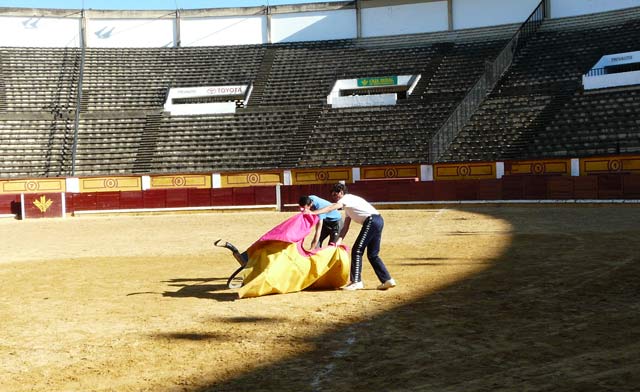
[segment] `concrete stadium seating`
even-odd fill
[[[139,173],[195,172],[422,163],[430,163],[429,144],[433,135],[518,28],[518,24],[456,31],[359,39],[215,47],[165,48],[87,48],[81,73],[82,50],[69,48],[0,48],[0,178],[76,175],[82,176]],[[581,76],[604,54],[638,50],[640,31],[640,7],[628,10],[544,21],[540,29],[518,53],[511,66],[441,158],[440,162],[583,156],[640,152],[640,88],[582,92]],[[333,109],[326,104],[327,95],[337,79],[418,74],[422,77],[412,95],[393,106]],[[172,116],[161,112],[169,87],[253,84],[253,92],[247,106],[227,115]],[[78,138],[74,141],[74,120],[79,99]]]
[[[623,88],[616,91],[606,90],[584,92],[581,85],[581,77],[604,55],[638,50],[640,31],[640,7],[630,10],[544,21],[539,31],[521,51],[494,91],[487,98],[448,150],[442,161],[474,161],[568,157],[582,157],[596,155],[640,152],[640,111],[637,103],[639,86]]]

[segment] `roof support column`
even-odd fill
[[[357,34],[357,38],[362,38],[362,13],[361,0],[357,0],[355,1],[356,13],[356,20]]]
[[[267,43],[271,44],[272,42],[271,29],[271,23],[272,15],[270,6],[267,5],[264,12],[266,16]]]
[[[176,9],[175,16],[175,35],[174,39],[175,41],[174,45],[175,47],[179,47],[181,46],[181,42],[180,21],[180,13],[179,9]]]

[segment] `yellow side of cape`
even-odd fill
[[[239,291],[239,298],[260,296],[270,294],[297,292],[307,288],[316,289],[336,289],[346,284],[349,278],[350,258],[345,248],[331,246],[324,248],[313,254],[306,256],[300,254],[296,244],[279,241],[266,241],[258,247],[249,249],[249,261],[244,271],[243,285]]]

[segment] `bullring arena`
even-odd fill
[[[632,391],[640,384],[639,332],[640,210],[634,205],[496,206],[381,210],[386,221],[381,255],[400,286],[385,292],[375,290],[376,279],[369,264],[364,264],[365,291],[311,291],[238,300],[236,290],[226,288],[226,279],[237,265],[228,252],[211,244],[219,236],[244,246],[293,213],[271,211],[117,216],[113,215],[26,221],[0,220],[0,234],[3,240],[0,275],[3,286],[0,357],[3,367],[0,382],[3,391],[430,391]],[[352,229],[345,242],[354,241]]]
[[[0,378],[0,392],[126,391],[179,392],[249,391],[620,392],[640,391],[640,46],[640,0],[364,0],[199,9],[166,9],[100,10],[87,0],[75,9],[0,7]],[[398,285],[386,291],[375,290],[378,282],[365,257],[362,290],[307,290],[243,299],[226,281],[239,266],[228,250],[213,245],[220,238],[246,249],[264,233],[294,215],[300,195],[329,196],[329,187],[339,181],[374,205],[385,218],[381,256]],[[354,223],[344,243],[351,247],[359,231]]]

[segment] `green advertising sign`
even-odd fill
[[[358,78],[357,83],[358,87],[370,87],[387,86],[398,85],[398,76],[385,76],[387,77],[363,78]]]

